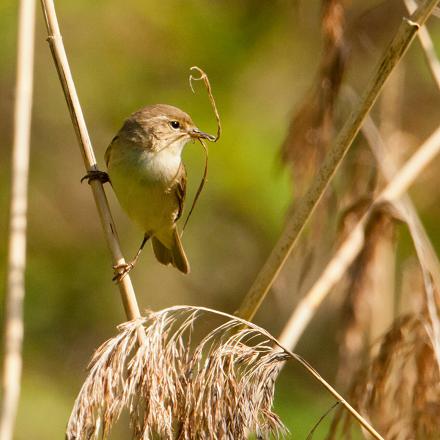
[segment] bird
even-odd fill
[[[183,149],[188,142],[202,139],[215,140],[213,136],[199,130],[188,114],[176,107],[165,104],[156,104],[144,107],[130,115],[125,121],[105,152],[105,160],[107,167],[107,173],[101,171],[89,172],[85,177],[89,179],[97,178],[103,182],[109,181],[121,206],[135,224],[143,230],[144,235],[140,248],[132,261],[113,267],[117,273],[115,278],[121,278],[134,267],[147,241],[151,239],[153,250],[158,261],[166,266],[170,264],[186,275],[190,270],[190,265],[184,250],[176,224],[183,212],[187,183],[186,171],[181,157]]]

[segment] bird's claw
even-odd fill
[[[89,184],[90,184],[92,180],[98,180],[103,184],[110,181],[108,174],[106,172],[98,170],[89,170],[86,175],[81,178],[81,183],[85,180],[87,180]]]
[[[134,266],[134,262],[129,262],[131,263],[123,263],[115,265],[113,267],[115,274],[115,275],[112,279],[113,282],[119,282],[132,270]]]

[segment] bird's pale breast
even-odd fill
[[[119,201],[130,217],[142,228],[144,232],[155,233],[162,229],[167,229],[172,227],[178,211],[178,201],[174,192],[170,191],[181,165],[181,156],[172,149],[167,149],[157,152],[153,152],[136,147],[113,144],[108,164],[108,171],[112,185]]]

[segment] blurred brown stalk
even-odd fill
[[[364,241],[364,229],[370,217],[375,211],[376,207],[386,203],[394,203],[401,196],[436,155],[440,153],[440,128],[438,128],[406,163],[377,197],[371,206],[358,222],[353,225],[352,230],[341,245],[318,279],[296,308],[280,337],[280,341],[283,345],[293,349],[307,325],[315,313],[318,307],[334,285],[341,279],[362,248]]]
[[[419,28],[423,25],[434,9],[437,4],[437,0],[430,0],[422,4],[409,19],[404,19],[383,56],[359,103],[353,111],[340,132],[308,190],[288,219],[279,239],[267,260],[244,299],[237,313],[241,317],[249,320],[253,318],[295,246],[301,233],[310,218],[361,127],[364,120],[380,93],[385,82],[408,48]]]
[[[27,197],[31,119],[33,82],[34,35],[35,21],[35,0],[21,0],[19,8],[17,61],[16,88],[14,116],[14,136],[12,156],[11,189],[9,227],[9,236],[4,321],[4,354],[2,378],[2,393],[0,423],[0,440],[12,440],[21,387],[22,357],[22,345],[24,328],[23,319],[23,304],[25,293],[24,277],[26,264]]]
[[[398,157],[404,148],[405,138],[399,127],[404,93],[403,74],[394,74],[383,95],[379,130],[368,114],[361,129],[387,185],[377,195],[363,194],[351,205],[342,242],[322,273],[299,303],[279,338],[281,344],[293,349],[322,302],[347,272],[349,281],[344,287],[342,336],[339,346],[339,381],[346,386],[351,382],[349,398],[365,417],[372,422],[387,439],[419,438],[436,439],[440,433],[437,420],[440,391],[438,385],[440,366],[440,265],[436,253],[411,200],[405,192],[415,179],[440,151],[440,127],[436,130],[402,167],[398,167]],[[418,272],[423,282],[409,292],[413,305],[410,313],[403,315],[396,300],[401,298],[394,285],[396,276],[401,276],[401,269],[395,274],[396,244],[394,232],[397,223],[403,220],[406,224],[413,242],[419,265]],[[428,31],[422,26],[418,36],[432,76],[438,88],[440,83],[439,65]],[[337,438],[337,432],[345,438],[351,438],[352,423],[350,418],[339,409],[328,438]],[[357,106],[358,98],[348,89],[349,100]],[[415,8],[414,1],[406,0],[405,4],[411,13]],[[379,180],[378,188],[383,186]],[[397,312],[399,317],[393,321]]]
[[[317,281],[300,302],[280,335],[280,340],[284,345],[293,349],[319,306],[335,284],[340,280],[354,258],[355,254],[344,262],[343,254],[339,252],[339,258],[336,254],[326,267]],[[440,286],[440,267],[439,260],[414,206],[411,200],[407,194],[402,194],[398,203],[399,209],[404,212],[413,235],[419,243],[418,247],[422,264],[427,268],[434,278],[436,286]],[[391,181],[398,168],[395,160],[386,145],[372,118],[368,114],[361,129],[386,181]],[[431,73],[438,87],[440,83],[440,73],[437,67],[439,63],[437,57],[432,51],[432,41],[426,28],[422,26],[423,33],[421,39],[422,47]],[[357,98],[351,89],[344,90],[351,102]],[[346,240],[351,239],[347,236]]]

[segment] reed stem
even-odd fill
[[[86,171],[94,171],[98,169],[94,152],[80,104],[69,65],[60,30],[53,0],[41,0],[48,34],[48,41],[65,97],[79,145]],[[102,183],[96,179],[91,181],[91,187],[105,236],[112,258],[113,266],[124,264],[125,260],[122,254],[115,224],[111,214],[105,192]],[[117,280],[125,312],[128,320],[140,318],[140,312],[133,286],[129,274]]]
[[[0,422],[0,440],[12,440],[20,394],[22,365],[22,346],[24,329],[23,318],[23,304],[25,292],[26,242],[27,225],[28,179],[32,102],[33,82],[33,70],[35,26],[35,0],[21,0],[19,6],[16,90],[14,114],[14,126],[12,160],[8,255],[7,260],[7,274],[5,300],[4,329],[4,350],[2,380],[2,392]]]

